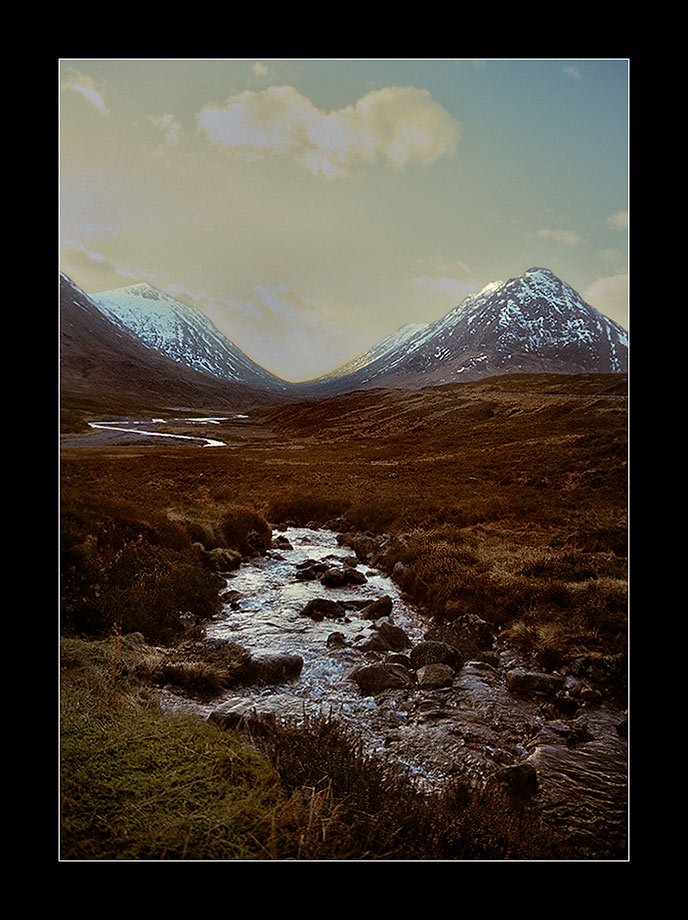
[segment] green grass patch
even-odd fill
[[[151,702],[137,656],[143,653],[110,641],[63,640],[61,711],[61,859],[66,860],[196,860],[535,859],[555,853],[526,810],[512,807],[495,791],[472,792],[458,781],[442,794],[423,796],[409,778],[365,754],[357,740],[330,719],[318,719],[301,726],[278,726],[255,745],[247,735],[223,731],[212,724],[165,716]]]

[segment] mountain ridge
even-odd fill
[[[343,388],[368,388],[372,386],[395,386],[411,388],[461,381],[468,382],[505,373],[603,373],[626,372],[628,368],[628,332],[585,302],[576,291],[547,269],[535,267],[505,282],[491,282],[436,321],[421,325],[394,348],[386,348],[381,354],[380,343],[352,362],[313,383],[334,392],[344,392]],[[383,341],[388,343],[408,325]]]
[[[286,382],[250,359],[198,309],[187,305],[145,282],[87,295],[64,275],[65,282],[74,287],[106,325],[102,334],[110,344],[114,341],[139,344],[136,360],[144,364],[164,358],[163,376],[178,374],[187,387],[208,389],[225,401],[230,391],[235,395],[309,399],[374,388],[415,389],[447,383],[469,382],[510,373],[611,373],[628,371],[628,332],[585,302],[577,292],[546,268],[534,267],[504,282],[492,282],[464,300],[435,322],[406,324],[364,352],[328,374],[298,383]]]
[[[176,361],[203,373],[256,388],[278,393],[286,392],[290,385],[254,362],[216,328],[202,312],[176,299],[146,282],[141,282],[118,289],[91,294],[90,298],[105,316],[117,325],[133,334],[147,346]],[[146,309],[141,309],[144,300]]]
[[[65,274],[60,273],[59,361],[59,386],[63,417],[73,411],[121,412],[180,407],[197,408],[213,407],[237,410],[278,398],[273,394],[239,385],[193,370],[147,346],[125,329],[115,324],[103,314],[89,296]]]

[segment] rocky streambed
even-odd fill
[[[457,775],[476,784],[499,783],[510,797],[537,810],[544,826],[551,829],[577,859],[625,859],[627,843],[627,713],[604,695],[605,678],[619,662],[579,662],[566,672],[537,671],[476,616],[466,615],[441,628],[431,628],[403,597],[393,579],[374,566],[382,542],[310,528],[289,528],[274,539],[272,549],[227,574],[223,611],[205,627],[204,647],[220,655],[226,652],[234,677],[225,691],[210,704],[195,706],[201,716],[225,727],[260,730],[273,719],[299,720],[318,713],[344,720],[362,740],[367,750],[406,770],[422,788],[432,792]]]

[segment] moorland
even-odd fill
[[[212,435],[227,446],[98,440],[86,423],[98,416],[79,407],[66,411],[61,454],[62,857],[66,859],[488,859],[557,857],[556,843],[541,838],[522,813],[505,813],[503,804],[453,787],[451,804],[424,801],[385,775],[331,725],[312,725],[310,731],[277,730],[268,749],[241,737],[163,717],[151,689],[171,680],[193,693],[213,675],[190,667],[159,673],[145,654],[121,641],[128,633],[142,633],[147,647],[183,647],[188,638],[178,612],[190,611],[200,620],[216,611],[220,580],[207,561],[214,550],[236,559],[269,548],[272,529],[288,522],[399,536],[400,586],[431,622],[447,622],[473,612],[509,642],[551,669],[584,658],[627,660],[628,477],[627,376],[622,374],[512,375],[418,390],[366,390],[316,401],[264,404],[213,426]],[[628,687],[623,679],[607,689],[623,709]],[[185,412],[159,405],[156,414],[181,417]],[[201,414],[227,416],[226,408],[208,406]],[[199,433],[176,421],[177,433]]]

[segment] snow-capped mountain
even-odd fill
[[[366,352],[353,359],[334,371],[318,379],[325,380],[332,378],[341,378],[362,370],[374,362],[383,360],[388,356],[404,349],[406,345],[414,339],[429,325],[421,322],[421,324],[408,324],[401,327],[395,332],[386,337]]]
[[[272,392],[286,392],[291,386],[255,363],[227,338],[198,310],[188,306],[146,283],[133,285],[89,295],[91,299],[109,320],[127,330],[149,348],[195,370],[221,379]]]
[[[164,376],[176,368],[180,379],[192,372],[202,379],[246,389],[269,397],[316,398],[375,387],[414,389],[430,385],[474,380],[507,373],[540,373],[625,372],[628,368],[628,335],[624,329],[586,303],[577,292],[545,268],[532,268],[515,278],[490,284],[435,322],[406,325],[364,353],[325,377],[299,384],[285,382],[252,361],[199,311],[144,283],[80,297],[88,306],[90,323],[95,323],[94,312],[105,326],[101,333],[120,348],[121,342],[135,343],[152,361],[165,359]],[[72,345],[70,355],[77,353]]]
[[[628,368],[628,334],[623,328],[586,303],[575,290],[544,268],[531,268],[520,276],[504,282],[494,282],[468,298],[441,319],[418,327],[404,327],[364,355],[318,382],[330,392],[383,386],[416,387],[441,383],[477,380],[487,376],[518,372],[536,373],[625,372]]]
[[[91,407],[101,412],[157,411],[165,407],[228,408],[239,410],[280,398],[263,387],[251,387],[198,371],[167,356],[145,344],[121,324],[113,321],[65,273],[60,274],[60,395],[63,409]]]

